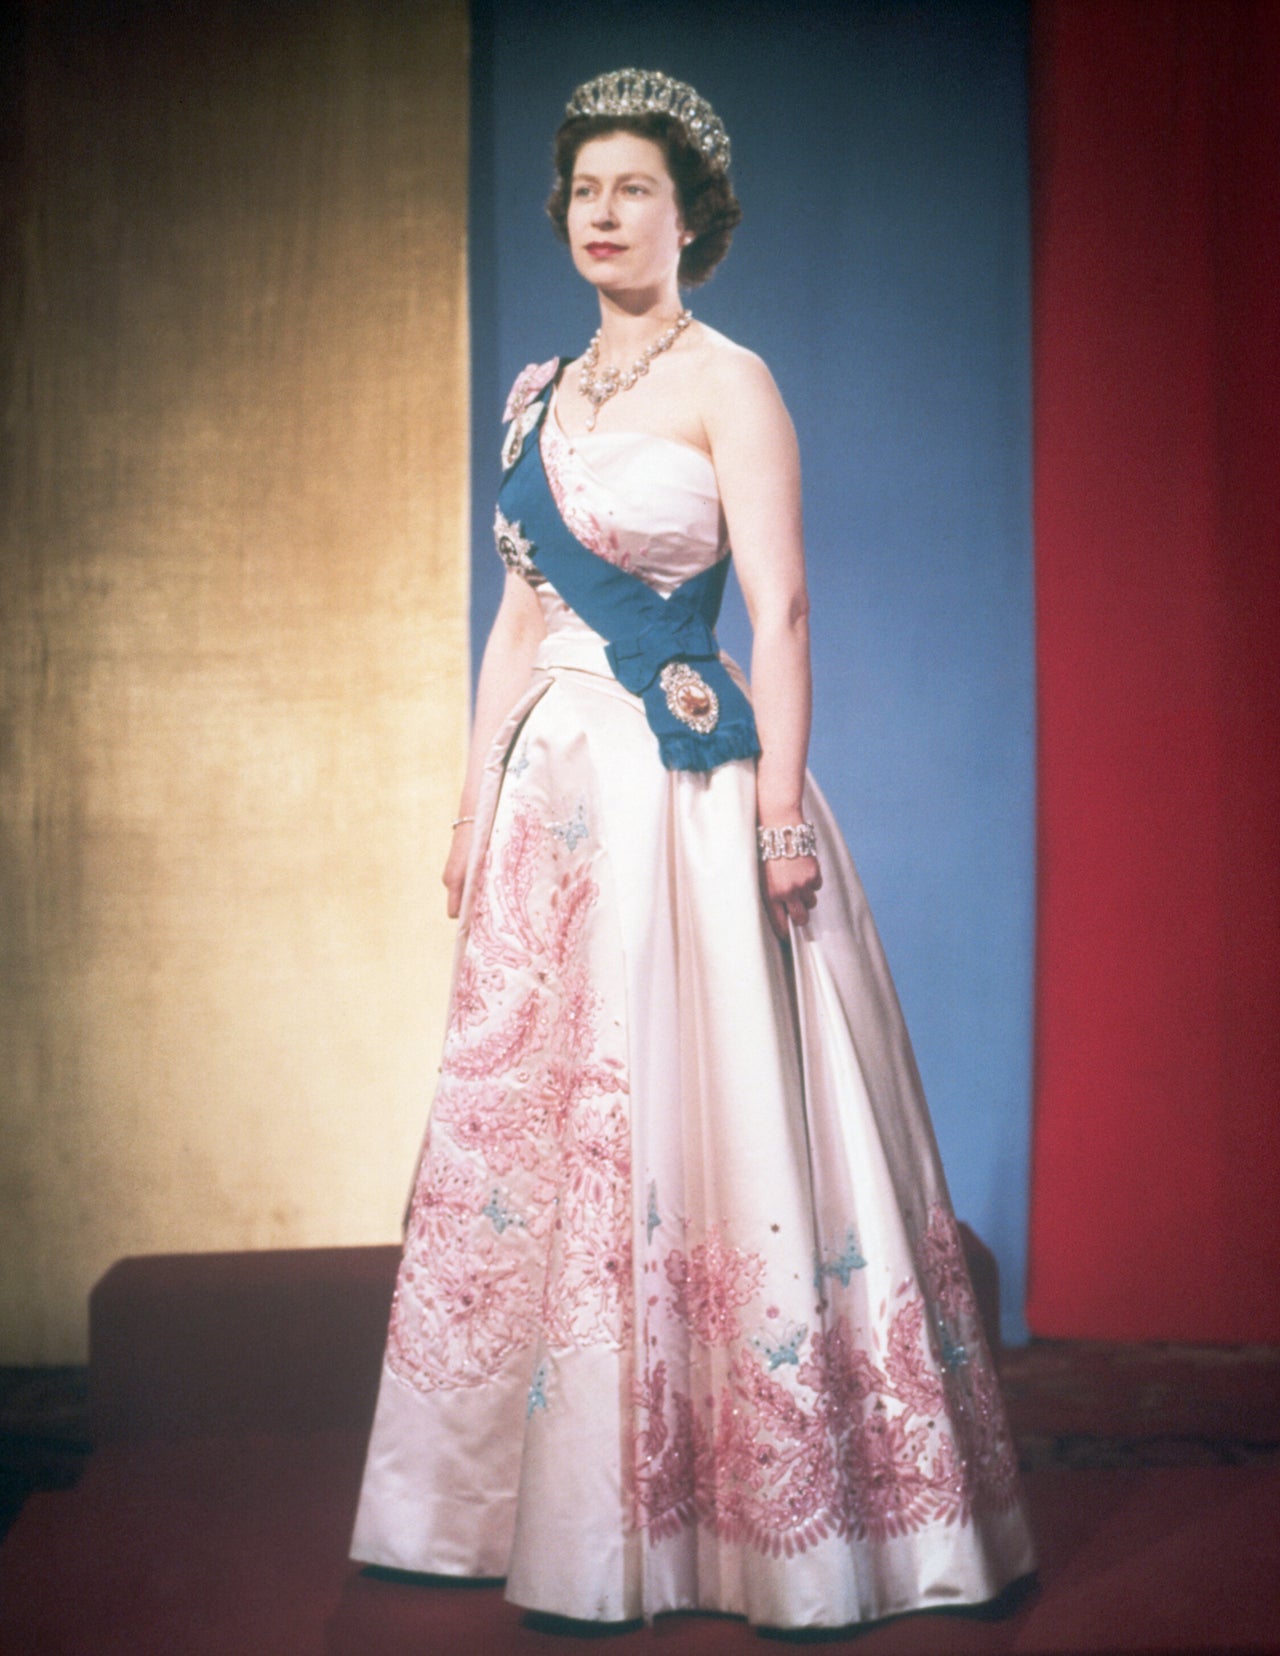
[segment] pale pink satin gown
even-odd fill
[[[417,1572],[506,1577],[508,1597],[527,1607],[600,1622],[701,1607],[780,1626],[834,1626],[918,1608],[987,1600],[1034,1565],[1011,1439],[966,1272],[908,1036],[863,890],[829,809],[810,781],[805,810],[817,827],[824,884],[814,916],[785,951],[771,933],[758,888],[753,763],[737,760],[707,774],[663,770],[642,706],[608,671],[601,640],[541,580],[535,585],[547,626],[532,684],[493,744],[477,820],[440,1081],[415,1186],[352,1549],[355,1559]],[[592,552],[631,569],[664,593],[726,553],[714,467],[700,451],[656,436],[602,432],[568,440],[550,413],[539,432],[545,465],[566,522]]]

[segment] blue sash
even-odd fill
[[[662,765],[671,770],[709,771],[731,760],[758,756],[760,747],[751,705],[722,664],[714,631],[728,572],[728,556],[681,584],[665,599],[638,576],[616,566],[589,550],[567,527],[556,504],[541,459],[537,418],[531,405],[519,416],[521,446],[499,489],[496,529],[500,551],[510,568],[541,571],[562,599],[606,642],[606,660],[619,683],[643,700],[648,721],[657,738]],[[544,418],[553,384],[546,385],[538,398]]]

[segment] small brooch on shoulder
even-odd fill
[[[505,422],[515,419],[553,378],[559,365],[559,358],[555,357],[544,363],[528,365],[517,377],[508,396],[502,417]]]
[[[541,391],[554,377],[559,365],[559,358],[552,358],[547,363],[529,365],[517,377],[508,396],[502,417],[509,425],[503,442],[501,455],[503,470],[509,469],[518,459],[527,436],[537,425],[545,410],[545,400],[535,401]]]
[[[536,402],[521,410],[512,420],[502,443],[501,458],[503,471],[509,470],[519,458],[527,437],[537,426],[545,410],[545,403]]]
[[[716,693],[700,674],[686,662],[672,661],[662,669],[659,680],[668,708],[675,718],[699,734],[708,734],[716,728],[719,715],[719,702]]]

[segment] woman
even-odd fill
[[[511,393],[495,534],[509,574],[480,675],[470,762],[445,874],[450,915],[462,917],[444,1064],[411,1207],[353,1550],[356,1559],[431,1574],[506,1577],[508,1597],[529,1608],[604,1623],[696,1606],[787,1627],[841,1625],[915,1608],[986,1600],[1033,1565],[1010,1441],[900,1011],[857,877],[823,800],[805,773],[810,687],[798,458],[791,422],[765,365],[682,310],[678,291],[709,276],[738,222],[723,125],[693,90],[657,74],[621,70],[578,89],[557,138],[551,217],[600,303],[600,329],[580,359],[527,369]],[[753,629],[751,703],[711,634],[732,546]]]

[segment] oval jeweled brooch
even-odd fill
[[[672,661],[662,669],[659,680],[668,708],[675,718],[699,734],[707,734],[715,729],[719,716],[719,702],[716,693],[697,671],[685,662]]]

